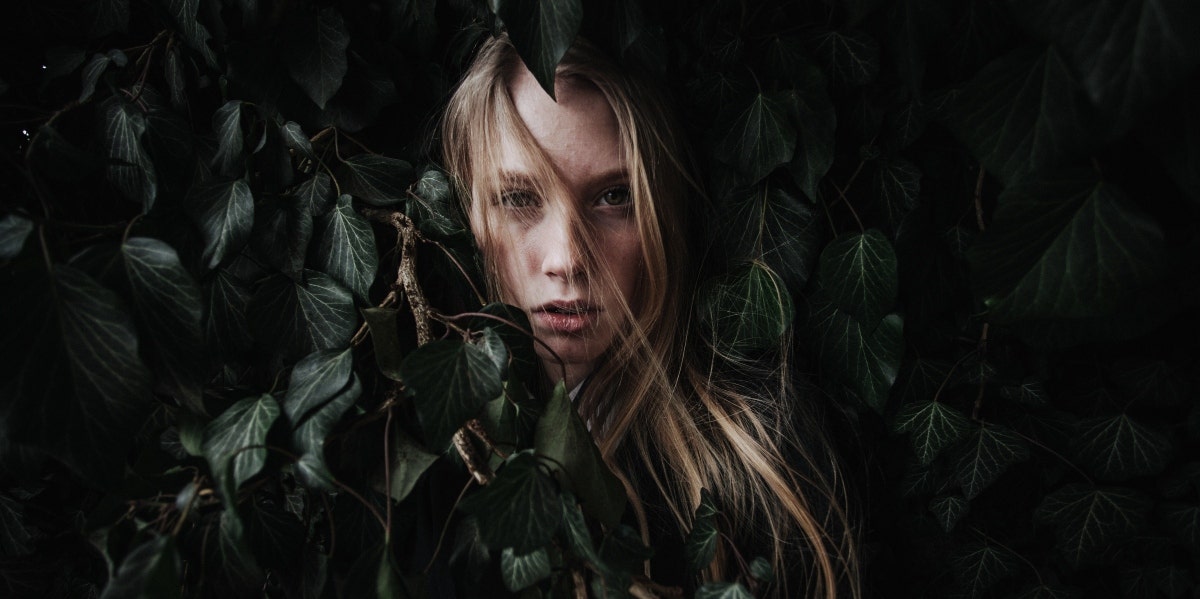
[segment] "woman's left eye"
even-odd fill
[[[605,191],[597,198],[596,203],[599,206],[608,206],[619,207],[629,205],[631,201],[631,193],[627,186],[618,186]]]

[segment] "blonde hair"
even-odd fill
[[[782,339],[779,353],[753,374],[746,374],[752,363],[723,353],[696,331],[692,302],[697,286],[695,265],[689,263],[687,203],[703,196],[689,174],[671,113],[655,88],[615,67],[582,40],[573,45],[556,70],[560,81],[586,82],[601,91],[615,114],[633,200],[633,214],[641,244],[641,277],[633,299],[618,312],[624,321],[613,345],[590,378],[578,406],[605,458],[624,480],[645,539],[649,535],[639,490],[626,476],[639,460],[682,532],[688,531],[703,489],[709,489],[734,531],[754,530],[769,538],[775,569],[783,583],[774,590],[787,593],[784,553],[802,552],[808,562],[807,595],[831,598],[841,595],[861,596],[853,531],[846,514],[844,488],[820,431],[806,431],[807,438],[798,440],[785,349],[789,339]],[[553,181],[554,177],[515,110],[506,84],[521,62],[505,35],[486,41],[448,104],[441,126],[443,160],[460,192],[484,257],[491,295],[503,300],[504,288],[498,277],[489,207],[505,182],[498,180],[501,137],[514,136],[539,169],[537,181]],[[585,274],[612,281],[582,224],[578,244]],[[725,570],[721,551],[703,576],[719,580]],[[773,382],[752,390],[747,377]],[[788,463],[799,459],[800,469]]]

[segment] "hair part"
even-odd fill
[[[622,479],[647,543],[648,531],[641,496],[645,491],[627,477],[638,460],[682,532],[688,531],[703,488],[709,489],[734,530],[752,530],[770,540],[776,572],[784,573],[783,555],[803,552],[811,568],[801,577],[811,594],[832,599],[841,594],[861,596],[854,533],[845,509],[847,497],[828,443],[798,400],[789,379],[785,338],[775,356],[752,362],[724,354],[695,330],[692,302],[698,285],[688,246],[688,203],[700,201],[704,195],[685,167],[683,145],[661,92],[623,72],[586,42],[576,41],[557,67],[560,82],[593,84],[606,98],[617,120],[642,251],[641,278],[633,300],[616,311],[623,324],[606,358],[592,375],[578,406],[605,458]],[[517,113],[507,87],[513,73],[524,66],[505,35],[486,41],[450,101],[441,124],[443,159],[462,200],[485,260],[489,291],[495,299],[505,299],[504,281],[498,281],[491,199],[504,188],[499,176],[501,139],[513,135],[535,168],[535,185],[554,185],[556,177]],[[586,275],[600,277],[594,284],[613,285],[583,226],[576,236]],[[724,561],[719,554],[704,576],[713,580],[723,577]],[[767,385],[748,389],[749,380],[772,381]],[[787,576],[782,586],[775,591],[787,594]],[[806,424],[802,439],[796,424]]]

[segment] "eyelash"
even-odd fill
[[[508,190],[501,193],[494,204],[514,209],[524,209],[540,207],[541,203],[540,199],[534,191],[523,189]],[[593,206],[613,208],[628,208],[632,202],[632,192],[626,185],[619,185],[607,189],[600,193],[594,202]],[[605,199],[615,195],[621,199],[618,203],[613,203]]]
[[[601,193],[595,202],[595,205],[616,208],[626,208],[632,205],[632,194],[630,189],[626,186],[620,185],[608,189]],[[622,198],[620,203],[609,203],[604,199],[616,193],[621,194]]]

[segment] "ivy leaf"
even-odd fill
[[[127,240],[122,246],[123,265],[137,310],[137,320],[143,324],[149,351],[143,352],[155,367],[156,374],[174,392],[185,398],[192,406],[200,406],[203,381],[203,342],[201,324],[203,305],[199,286],[183,266],[174,248],[160,240],[137,236]]]
[[[1085,145],[1088,133],[1072,74],[1055,49],[1051,47],[1039,54],[1029,51],[1018,51],[997,59],[976,74],[959,93],[950,108],[947,124],[989,171],[1010,186],[1029,173],[1054,166]]]
[[[294,33],[282,55],[292,78],[318,107],[324,111],[328,102],[340,88],[348,70],[346,51],[351,40],[342,15],[335,7],[322,9],[318,14],[296,18]]]
[[[823,240],[823,226],[816,209],[781,187],[761,185],[729,200],[718,222],[720,236],[730,257],[748,260],[761,259],[784,281],[788,289],[797,292],[803,288],[815,265]]]
[[[291,277],[299,276],[304,267],[309,245],[313,234],[313,219],[308,210],[309,206],[299,198],[285,196],[260,207],[254,225],[250,241],[257,259],[278,269]]]
[[[140,544],[129,552],[112,578],[104,588],[101,599],[179,597],[181,588],[179,582],[180,562],[173,536],[165,535],[158,535]]]
[[[1162,512],[1163,520],[1178,540],[1187,546],[1192,547],[1200,546],[1200,505],[1192,505],[1172,503],[1163,505]]]
[[[323,215],[332,207],[332,179],[323,172],[318,172],[295,188],[293,195],[300,206],[305,207],[310,215],[317,216]]]
[[[1027,589],[1019,594],[1014,596],[1014,599],[1074,599],[1078,595],[1071,590],[1063,587],[1046,584],[1039,584],[1035,586]]]
[[[291,373],[288,387],[283,403],[284,412],[288,420],[293,426],[297,426],[340,391],[345,388],[352,374],[353,360],[351,349],[347,347],[343,349],[322,350],[311,353],[295,365]]]
[[[476,416],[485,403],[499,396],[503,391],[499,368],[480,348],[455,340],[437,340],[422,346],[407,356],[401,365],[402,379],[413,394],[418,415],[429,446],[435,449],[446,448],[453,435],[467,420]]]
[[[370,223],[353,208],[351,196],[343,194],[337,201],[335,207],[322,221],[322,232],[315,250],[313,266],[326,273],[350,289],[361,299],[366,299],[378,266],[378,258],[374,236]]]
[[[790,294],[775,274],[762,264],[753,262],[745,264],[709,285],[703,297],[702,314],[712,331],[713,342],[723,350],[740,355],[748,355],[755,352],[769,350],[777,346],[790,325],[793,317],[793,307]]]
[[[605,537],[601,547],[600,554],[601,560],[615,568],[627,571],[636,571],[642,568],[643,563],[654,555],[654,550],[644,544],[639,532],[627,525],[621,524],[614,528]]]
[[[252,341],[249,333],[250,329],[247,318],[248,306],[252,295],[249,286],[225,269],[218,269],[213,274],[205,289],[206,309],[204,319],[205,338],[209,346],[219,348],[222,356],[229,358],[249,349]]]
[[[217,59],[207,42],[212,36],[197,17],[200,0],[155,0],[165,10],[172,23],[189,47],[198,52],[210,67],[217,68]]]
[[[981,597],[998,581],[1014,573],[1017,569],[1018,561],[1012,553],[989,544],[974,544],[968,546],[962,551],[952,557],[951,562],[957,580],[966,591],[966,596]]]
[[[172,47],[167,52],[164,58],[163,68],[171,105],[174,109],[182,113],[188,113],[188,100],[185,94],[185,82],[184,70],[178,47]]]
[[[4,494],[0,494],[0,556],[9,557],[18,557],[27,555],[34,550],[31,543],[35,538],[35,528],[29,524],[22,505],[15,500]]]
[[[381,373],[390,379],[397,381],[402,380],[400,369],[405,353],[401,343],[397,329],[398,310],[383,308],[368,308],[361,311],[371,335],[372,343],[377,365]]]
[[[235,403],[205,427],[203,445],[204,455],[222,492],[224,500],[232,504],[235,500],[234,494],[240,485],[257,474],[263,467],[267,458],[266,438],[269,430],[279,414],[279,405],[271,395],[265,394],[260,396],[245,398]]]
[[[568,547],[575,556],[603,570],[605,566],[596,552],[593,540],[586,521],[573,496],[568,492],[564,492],[559,495],[559,502],[562,515],[562,528]]]
[[[966,417],[956,409],[943,403],[934,401],[917,401],[907,405],[898,413],[892,427],[897,432],[909,432],[916,455],[921,464],[929,464],[946,448],[960,439],[966,434],[969,422]]]
[[[157,179],[154,166],[141,141],[147,127],[145,116],[138,108],[124,101],[119,96],[112,96],[101,104],[103,130],[102,137],[108,162],[106,170],[108,179],[125,197],[142,205],[145,213],[153,207],[158,191]]]
[[[937,497],[931,500],[928,505],[930,512],[934,515],[942,529],[948,533],[952,532],[958,522],[969,512],[970,504],[966,498],[955,495]]]
[[[1134,291],[1157,280],[1167,262],[1163,234],[1157,222],[1134,206],[1121,190],[1086,173],[1070,172],[1007,188],[1001,195],[993,222],[967,253],[977,292],[995,323],[1042,318],[1079,318],[1110,315]]]
[[[875,79],[879,68],[879,43],[861,31],[847,30],[845,31],[829,31],[815,35],[808,41],[812,50],[823,62],[832,82],[838,86],[858,86],[866,84]]]
[[[747,177],[749,183],[755,183],[764,178],[778,166],[785,164],[792,160],[796,146],[797,132],[792,118],[790,102],[794,97],[784,93],[763,94],[759,93],[729,126],[714,150],[715,155],[724,162],[735,167]]]
[[[438,456],[428,452],[409,436],[397,427],[393,440],[393,458],[389,494],[394,501],[402,501],[412,491],[422,474],[437,460]]]
[[[1120,539],[1141,529],[1151,502],[1140,492],[1132,489],[1113,487],[1096,487],[1084,484],[1068,484],[1046,496],[1036,510],[1034,515],[1036,520],[1051,524],[1058,530],[1056,548],[1072,564],[1079,565],[1096,561]]]
[[[1121,360],[1113,366],[1112,377],[1114,383],[1129,397],[1135,401],[1152,406],[1177,406],[1187,401],[1187,384],[1179,372],[1165,361],[1134,358]]]
[[[840,236],[825,247],[820,256],[819,270],[823,288],[840,310],[849,314],[866,326],[874,326],[895,303],[898,285],[897,263],[896,256],[891,244],[878,229],[869,229],[865,233]]]
[[[140,359],[135,325],[119,298],[87,275],[69,266],[56,265],[50,278],[24,279],[10,276],[0,299],[0,314],[21,315],[0,330],[0,406],[4,406],[6,420],[23,425],[5,427],[11,441],[30,444],[65,462],[86,479],[101,487],[116,486],[123,478],[123,464],[134,435],[146,418],[150,396],[150,374]]]
[[[406,207],[408,216],[412,218],[422,232],[434,238],[447,239],[465,234],[465,229],[458,216],[454,204],[449,182],[443,172],[437,169],[431,168],[425,171],[416,183],[414,193],[410,196],[410,201]]]
[[[82,76],[83,80],[81,93],[78,99],[79,103],[86,102],[93,94],[100,78],[110,65],[114,64],[119,68],[123,68],[127,63],[127,56],[119,50],[113,50],[105,54],[95,54],[83,68]]]
[[[500,564],[502,577],[505,585],[511,592],[518,592],[550,576],[552,572],[549,558],[544,548],[540,548],[528,554],[518,556],[510,546],[502,551]]]
[[[300,455],[296,468],[298,478],[309,486],[326,490],[333,490],[333,477],[325,463],[324,456],[325,439],[361,394],[362,388],[357,375],[352,374],[348,385],[327,402],[316,409],[293,430],[292,437],[293,445]]]
[[[34,229],[33,222],[27,218],[16,214],[9,214],[0,220],[0,260],[8,260],[16,257],[22,250],[29,235]]]
[[[1108,480],[1119,481],[1141,476],[1157,474],[1165,468],[1171,457],[1171,442],[1166,435],[1131,418],[1127,414],[1121,413],[1109,417],[1091,418],[1080,423],[1078,432],[1073,437],[1073,448],[1084,464],[1098,477]]]
[[[838,380],[851,387],[867,405],[882,413],[898,373],[904,351],[903,322],[897,314],[890,314],[873,326],[865,326],[848,314],[841,311],[820,292],[810,299],[804,327],[809,340],[815,347],[815,352],[823,367]]]
[[[1044,407],[1048,405],[1047,395],[1047,391],[1043,382],[1035,380],[1023,381],[1018,385],[1006,386],[1000,388],[1001,396],[1007,399],[1032,407]]]
[[[1163,0],[1140,0],[1131,2],[1115,0],[1045,3],[1032,0],[1014,0],[1008,4],[1022,24],[1031,29],[1040,37],[1054,43],[1064,51],[1092,101],[1115,121],[1113,127],[1117,132],[1132,124],[1141,112],[1200,65],[1200,40],[1192,33],[1200,29],[1200,13],[1192,3]]]
[[[583,19],[583,5],[581,0],[564,0],[551,2],[539,0],[507,0],[499,3],[498,16],[504,21],[513,44],[526,66],[545,91],[554,99],[554,83],[556,67],[578,35]]]
[[[563,517],[563,513],[554,482],[542,472],[538,460],[529,450],[512,454],[491,484],[462,502],[461,509],[478,517],[480,537],[490,549],[511,548],[516,554],[523,555],[533,552],[549,542]]]
[[[293,360],[318,350],[344,347],[348,343],[358,321],[351,294],[325,274],[307,269],[302,273],[304,282],[295,281],[283,275],[275,275],[266,279],[255,292],[248,307],[250,327],[257,341],[275,353],[275,357],[284,361]]]
[[[605,463],[595,442],[568,395],[563,382],[559,381],[536,427],[534,444],[538,456],[545,459],[561,485],[580,499],[584,512],[609,526],[616,526],[626,506],[624,488]]]
[[[359,154],[349,158],[343,162],[340,171],[341,188],[343,192],[354,196],[374,206],[386,206],[395,204],[407,197],[407,188],[413,177],[413,169],[407,162],[374,154]]]
[[[97,39],[112,33],[127,33],[130,14],[129,0],[98,0],[90,5],[93,17],[88,32],[89,38]]]
[[[366,599],[386,599],[411,596],[406,592],[401,573],[392,555],[392,550],[386,542],[373,544],[361,552],[348,571],[342,596]]]
[[[754,595],[749,592],[741,583],[733,582],[722,582],[718,583],[709,583],[698,588],[695,595],[695,599],[753,599]]]
[[[195,190],[188,206],[190,213],[202,231],[205,241],[203,258],[206,268],[213,269],[244,247],[252,230],[254,215],[254,204],[249,185],[242,179],[215,182],[200,186]]]
[[[883,208],[893,229],[897,229],[904,216],[916,207],[920,189],[921,171],[914,163],[902,158],[880,160],[873,177],[877,201]]]
[[[718,511],[711,495],[707,489],[702,489],[700,499],[692,523],[692,527],[685,540],[684,547],[685,558],[689,573],[695,573],[700,572],[712,562],[715,556],[719,540],[719,534],[716,524],[716,515]]]
[[[993,482],[1012,464],[1029,458],[1029,447],[1024,439],[1006,427],[987,423],[979,423],[968,436],[965,443],[965,451],[958,456],[956,467],[956,476],[967,499],[973,499]]]
[[[784,97],[791,121],[797,133],[798,141],[793,158],[787,166],[794,179],[810,200],[818,201],[818,184],[831,167],[834,159],[835,133],[837,122],[837,114],[829,97],[825,79],[818,68],[805,61],[796,76],[796,88],[785,92]]]
[[[236,171],[236,167],[241,163],[243,156],[244,140],[241,122],[242,104],[241,100],[230,100],[215,112],[212,118],[212,123],[217,143],[217,150],[212,159],[211,164],[219,175],[230,177],[238,177],[242,174]]]
[[[309,138],[303,131],[300,125],[293,121],[288,121],[280,127],[280,131],[286,146],[290,149],[300,153],[307,157],[314,157],[312,144]]]

